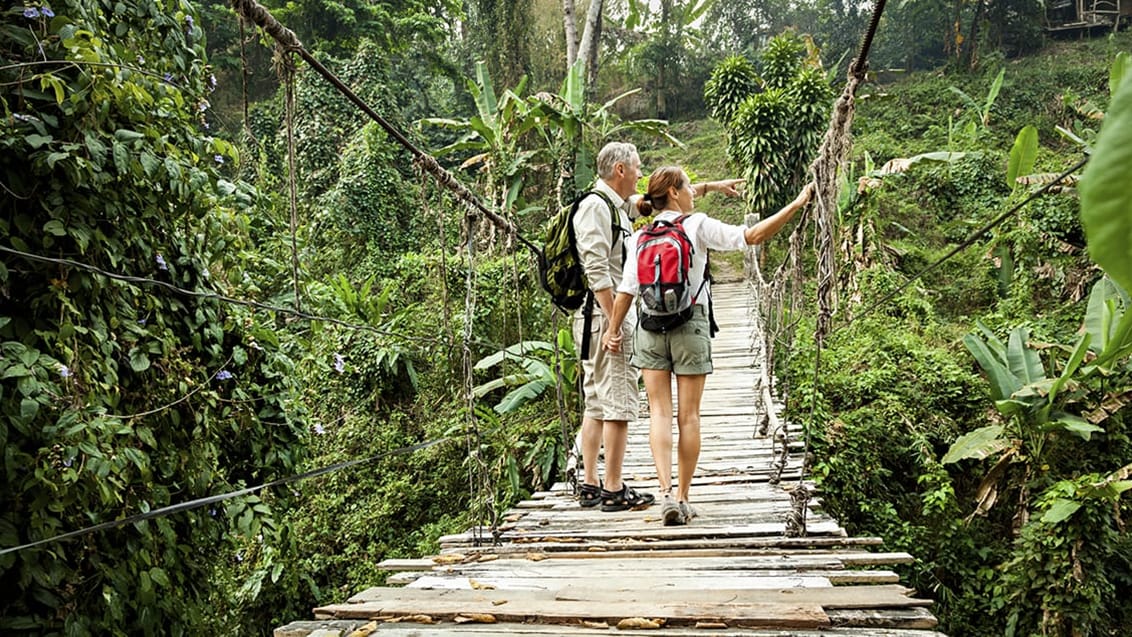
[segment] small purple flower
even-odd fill
[[[206,100],[202,100],[198,105],[198,111],[202,113],[206,111],[210,108],[210,103]]]
[[[187,25],[189,29],[193,28],[194,24],[194,22],[192,16],[186,16],[185,20]]]
[[[323,435],[325,434],[325,430],[321,424],[315,424],[314,429],[315,433],[319,435]]]
[[[73,464],[73,459],[74,458],[70,457],[65,459],[64,458],[63,463],[62,463],[64,467],[71,467]]]
[[[221,154],[218,154],[214,155],[214,161],[218,164],[223,164],[224,162],[224,158]]]
[[[172,84],[173,82],[173,77],[171,73],[166,72],[163,77],[164,81],[167,83]]]
[[[215,517],[218,515],[218,510],[214,507],[210,507],[209,512],[210,516]]]
[[[136,59],[139,66],[144,66],[146,62],[144,57],[139,55]]]
[[[147,322],[147,319],[145,318],[140,318],[142,319],[138,319],[137,323],[140,325],[145,326]]]
[[[208,85],[210,92],[215,90],[217,86],[217,80],[214,74],[210,74],[208,81]]]
[[[345,360],[343,356],[339,353],[334,353],[334,362],[333,367],[336,372],[340,374],[344,373],[345,369]]]
[[[242,550],[237,552],[235,557],[238,562],[242,562],[244,558],[243,556],[243,552]]]
[[[72,373],[66,365],[61,364],[59,368],[59,373],[62,378],[68,378],[72,376]]]
[[[215,378],[222,381],[231,379],[235,376],[229,371],[223,369],[216,373]]]
[[[26,18],[32,19],[39,18],[40,14],[39,10],[34,7],[25,7],[23,11],[23,16]]]
[[[54,12],[48,7],[40,7],[40,12],[44,17],[51,18],[55,16]]]
[[[157,265],[160,270],[168,270],[167,263],[161,254],[157,254],[155,258]]]

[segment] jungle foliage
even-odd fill
[[[0,25],[2,247],[155,281],[115,280],[86,267],[5,253],[0,261],[0,443],[4,447],[0,545],[13,545],[425,441],[447,440],[416,453],[69,541],[0,556],[0,627],[8,634],[258,634],[378,582],[373,563],[435,551],[437,537],[483,521],[559,477],[565,450],[553,372],[572,375],[572,342],[537,290],[530,259],[505,233],[464,225],[464,208],[419,179],[405,152],[306,68],[295,74],[293,124],[287,126],[286,78],[271,71],[271,50],[222,3],[62,2],[5,8]],[[827,506],[855,532],[876,533],[923,559],[907,571],[908,582],[939,597],[937,611],[952,634],[1101,634],[1129,620],[1110,600],[1128,597],[1129,542],[1121,521],[1129,442],[1123,426],[1129,374],[1125,357],[1086,375],[1103,351],[1075,334],[1100,334],[1129,317],[1120,242],[1093,241],[1122,231],[1080,224],[1076,195],[1069,190],[1039,198],[985,242],[939,268],[879,312],[838,331],[827,344],[820,381],[807,380],[814,354],[803,316],[788,383],[796,410],[815,400],[825,426],[813,438]],[[450,149],[442,161],[526,231],[592,178],[592,153],[610,138],[635,140],[651,165],[679,163],[711,179],[737,168],[794,186],[752,187],[762,207],[796,187],[846,51],[865,15],[844,3],[755,0],[663,4],[682,11],[673,24],[636,2],[611,8],[596,104],[586,101],[578,70],[564,69],[545,15],[560,3],[278,2],[263,3],[360,96],[428,150]],[[1083,144],[1096,144],[1098,177],[1081,191],[1102,221],[1127,202],[1102,185],[1124,182],[1126,139],[1098,136],[1099,113],[1119,123],[1128,117],[1127,87],[1110,103],[1108,60],[1129,43],[1124,36],[1005,66],[998,51],[1017,52],[1032,6],[996,3],[967,58],[951,25],[978,16],[972,3],[915,2],[892,8],[873,64],[977,68],[868,87],[861,99],[853,173],[840,214],[846,298],[871,299],[888,292],[1066,161]],[[680,149],[656,116],[693,118],[707,104],[728,129],[737,166],[724,165],[726,136],[710,121],[684,123],[691,144]],[[999,410],[978,364],[1012,370],[1017,358],[1028,377]],[[218,294],[366,325],[363,330],[223,302]],[[1007,161],[1016,133],[1029,124],[1036,134],[1017,147],[1035,168]],[[288,137],[297,146],[294,212],[289,201]],[[958,439],[977,456],[943,458]],[[1115,281],[1103,281],[1085,253],[1086,235],[1094,258]],[[791,109],[804,113],[806,127],[781,119]],[[564,409],[573,413],[572,382],[565,382]],[[978,359],[962,344],[982,342]]]
[[[1125,528],[1131,454],[1126,419],[1132,369],[1128,294],[1118,282],[1127,263],[1127,248],[1109,243],[1132,223],[1115,182],[1127,179],[1124,118],[1122,37],[1044,54],[1026,63],[977,75],[924,77],[864,92],[859,103],[853,174],[857,187],[841,208],[841,263],[852,263],[853,279],[843,277],[842,318],[821,353],[820,375],[815,378],[811,320],[803,315],[799,341],[785,372],[791,380],[791,411],[812,425],[815,465],[827,507],[855,533],[875,533],[919,556],[904,573],[919,591],[933,591],[944,632],[964,635],[1116,634],[1129,619],[1125,606],[1112,602],[1131,593],[1132,542]],[[936,261],[954,244],[1073,164],[1084,139],[1094,143],[1094,160],[1081,177],[1081,194],[1066,186],[1036,199],[980,241],[876,309],[869,305]],[[1091,56],[1103,63],[1075,65],[1072,60]]]

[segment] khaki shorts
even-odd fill
[[[584,416],[592,419],[618,421],[636,421],[639,409],[639,393],[638,384],[639,370],[630,363],[630,353],[633,349],[633,335],[636,321],[634,316],[627,317],[622,326],[623,340],[621,351],[616,353],[603,350],[601,340],[608,321],[601,312],[595,309],[591,323],[589,357],[581,361],[584,378],[583,382]],[[577,351],[581,353],[584,319],[575,316],[573,327],[574,344]]]
[[[671,371],[678,375],[704,375],[713,372],[710,329],[705,305],[695,305],[691,319],[677,328],[666,333],[657,333],[637,328],[635,340],[636,348],[632,357],[632,364],[642,369],[650,369]]]

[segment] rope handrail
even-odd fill
[[[166,289],[176,294],[190,297],[210,300],[282,314],[309,321],[326,323],[349,329],[368,332],[407,342],[415,342],[424,344],[450,346],[448,339],[434,337],[416,336],[394,332],[365,324],[355,323],[336,318],[312,314],[292,308],[232,297],[217,293],[189,290],[161,280],[111,272],[90,264],[64,258],[50,257],[31,253],[0,245],[0,252],[8,253],[28,260],[67,266],[91,272],[112,279],[136,285],[152,285]],[[521,359],[542,360],[521,352],[517,353],[507,351],[506,347],[500,344],[480,339],[472,339],[469,344],[493,350],[504,350],[506,355]]]
[[[427,448],[448,440],[448,436],[439,438],[357,459],[342,462],[237,490],[204,497],[148,511],[117,520],[102,523],[15,546],[0,549],[0,556],[60,541],[66,540],[147,520],[171,515],[175,513],[197,509],[208,505],[251,494],[264,489],[287,484],[316,477],[347,468],[376,461],[388,457],[410,453]]]

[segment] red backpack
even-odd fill
[[[667,332],[684,324],[691,318],[696,300],[707,278],[693,296],[690,288],[688,275],[691,265],[694,248],[683,227],[683,223],[687,216],[683,215],[672,221],[658,219],[643,228],[637,246],[637,271],[640,288],[641,310],[640,325],[643,329],[654,332]]]

